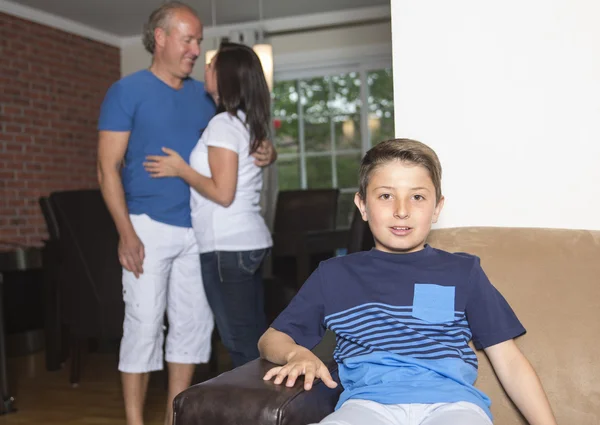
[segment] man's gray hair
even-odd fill
[[[155,46],[155,38],[154,33],[157,28],[160,28],[166,31],[169,30],[170,19],[173,13],[178,10],[185,10],[191,13],[200,20],[200,17],[192,7],[181,1],[171,0],[164,3],[150,14],[148,21],[144,26],[142,42],[145,48],[149,53],[154,54]]]

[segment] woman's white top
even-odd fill
[[[204,176],[211,177],[208,156],[208,147],[213,146],[228,149],[238,154],[238,176],[234,200],[229,207],[224,207],[200,195],[195,189],[191,188],[191,209],[192,223],[201,253],[216,251],[243,251],[267,248],[272,246],[271,234],[260,212],[260,196],[263,183],[262,168],[254,164],[254,159],[250,154],[250,134],[245,122],[245,113],[239,110],[237,118],[226,112],[216,115],[209,123],[191,154],[190,163],[193,169]]]

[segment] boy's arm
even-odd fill
[[[273,363],[280,365],[285,365],[289,360],[292,357],[300,351],[310,351],[305,348],[295,343],[295,341],[287,334],[270,327],[262,336],[259,340],[258,347],[261,358],[265,359]]]
[[[304,386],[305,390],[310,390],[315,378],[321,379],[326,386],[330,388],[334,388],[338,385],[332,378],[325,364],[314,354],[310,350],[295,343],[293,339],[288,335],[273,328],[269,328],[260,339],[258,345],[259,351],[262,358],[281,366],[270,369],[265,375],[263,379],[268,380],[275,377],[274,384],[280,385],[287,376],[286,386],[291,387],[295,384],[296,379],[301,375],[305,375]]]
[[[548,400],[537,375],[532,366],[516,345],[513,339],[500,343],[484,349],[503,387],[530,425],[557,425]]]

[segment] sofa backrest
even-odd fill
[[[480,257],[482,266],[493,284],[505,297],[527,330],[526,334],[516,341],[539,375],[559,423],[565,424],[596,425],[600,423],[600,362],[594,360],[600,353],[600,231],[511,228],[458,228],[433,230],[428,241],[434,247],[453,252],[467,252]],[[477,352],[479,360],[479,375],[476,385],[492,399],[492,411],[496,425],[527,424],[503,391],[484,353]]]

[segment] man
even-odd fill
[[[144,33],[144,46],[154,56],[150,68],[123,78],[110,88],[102,106],[99,122],[98,173],[101,190],[120,236],[118,252],[123,269],[123,293],[125,304],[125,317],[119,364],[121,373],[127,421],[129,425],[143,425],[143,408],[150,372],[163,368],[163,316],[166,308],[169,324],[165,359],[168,364],[169,383],[166,424],[172,424],[172,398],[190,385],[195,365],[208,361],[213,320],[202,285],[198,251],[190,219],[190,190],[183,180],[176,178],[152,179],[142,166],[146,156],[161,154],[161,147],[168,147],[178,152],[186,161],[215,110],[215,105],[204,90],[203,84],[188,77],[201,51],[202,25],[195,11],[183,3],[172,1],[164,4],[151,14]],[[274,161],[276,154],[270,142],[265,142],[255,157],[258,165],[264,166]]]

